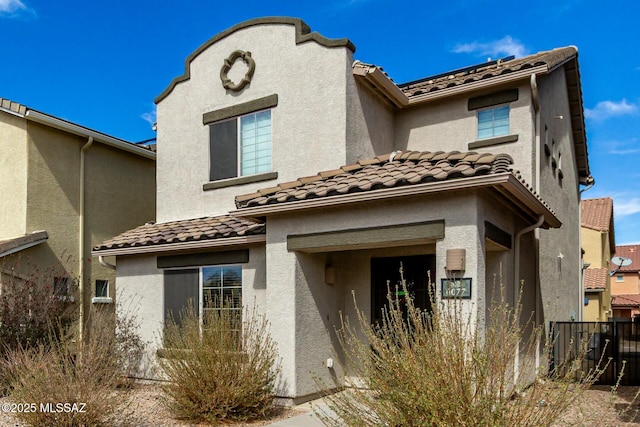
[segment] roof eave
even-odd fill
[[[16,244],[10,245],[0,252],[0,258],[19,252],[40,244],[48,240],[48,233],[45,231],[38,231],[28,235],[13,239]]]
[[[259,217],[334,206],[342,206],[355,203],[438,193],[449,191],[464,190],[487,187],[500,187],[516,199],[520,208],[527,210],[536,218],[540,215],[544,215],[545,221],[543,225],[546,228],[556,228],[562,226],[560,220],[543,204],[510,172],[420,184],[372,191],[348,194],[267,205],[241,208],[230,212],[231,216],[250,217]]]
[[[28,109],[24,116],[26,119],[77,135],[85,137],[93,137],[94,141],[128,152],[145,157],[152,160],[156,160],[156,153],[152,151],[123,140],[115,138],[110,136],[53,116],[40,112],[36,110]]]
[[[146,254],[190,250],[209,249],[233,246],[238,246],[266,242],[266,235],[261,234],[259,235],[243,236],[226,238],[172,243],[152,245],[131,246],[108,249],[91,250],[91,256],[116,256]]]

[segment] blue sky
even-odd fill
[[[591,169],[597,184],[584,194],[585,198],[610,196],[614,198],[616,244],[640,243],[640,21],[640,4],[631,0],[605,2],[588,0],[520,2],[512,1],[458,1],[439,2],[390,0],[254,1],[183,0],[177,3],[152,1],[0,0],[0,96],[33,108],[130,141],[139,141],[154,137],[151,127],[155,117],[153,100],[175,77],[183,72],[185,58],[200,45],[218,32],[247,19],[263,16],[292,16],[302,18],[315,31],[332,38],[348,38],[358,47],[354,58],[381,66],[399,83],[513,54],[519,56],[568,45],[578,46]]]

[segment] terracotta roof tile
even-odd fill
[[[624,294],[622,295],[616,295],[612,296],[612,304],[611,302],[612,307],[640,307],[640,295],[636,294]]]
[[[629,258],[632,261],[630,265],[625,267],[620,268],[618,271],[623,272],[636,272],[640,271],[640,245],[620,245],[616,246],[615,255],[617,256]]]
[[[613,231],[609,229],[612,225],[613,213],[613,200],[607,196],[603,198],[587,199],[581,201],[581,225],[584,227],[599,231]]]
[[[267,205],[321,197],[329,197],[337,195],[410,185],[438,181],[509,172],[522,182],[544,204],[532,188],[525,183],[517,171],[512,170],[513,159],[508,154],[496,154],[468,152],[427,152],[405,151],[396,152],[364,161],[312,176],[303,178],[259,192],[236,197],[236,205],[239,209],[247,207]]]
[[[94,251],[113,249],[158,245],[192,241],[198,241],[220,239],[243,236],[265,234],[265,227],[263,222],[257,220],[233,217],[226,215],[193,219],[159,223],[149,223],[127,231],[94,247]]]
[[[577,50],[573,47],[565,47],[530,55],[525,57],[503,61],[496,61],[476,66],[454,71],[448,74],[444,74],[398,85],[408,98],[444,89],[472,83],[489,78],[496,77],[531,68],[542,65],[546,65],[550,69],[577,55]]]
[[[609,281],[608,268],[589,268],[585,270],[584,282],[584,286],[585,290],[605,290]]]

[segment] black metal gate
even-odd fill
[[[551,370],[558,370],[565,374],[572,364],[580,362],[582,373],[587,374],[596,369],[604,370],[596,383],[606,385],[614,385],[619,379],[621,385],[629,385],[636,386],[640,385],[640,324],[627,319],[609,322],[555,322],[551,324],[551,341],[552,349],[550,363]]]

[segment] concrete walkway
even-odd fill
[[[325,413],[330,412],[326,404],[320,399],[295,406],[295,409],[304,413],[269,424],[267,426],[280,427],[321,427],[325,425],[320,421],[315,413],[315,409],[320,409]]]

